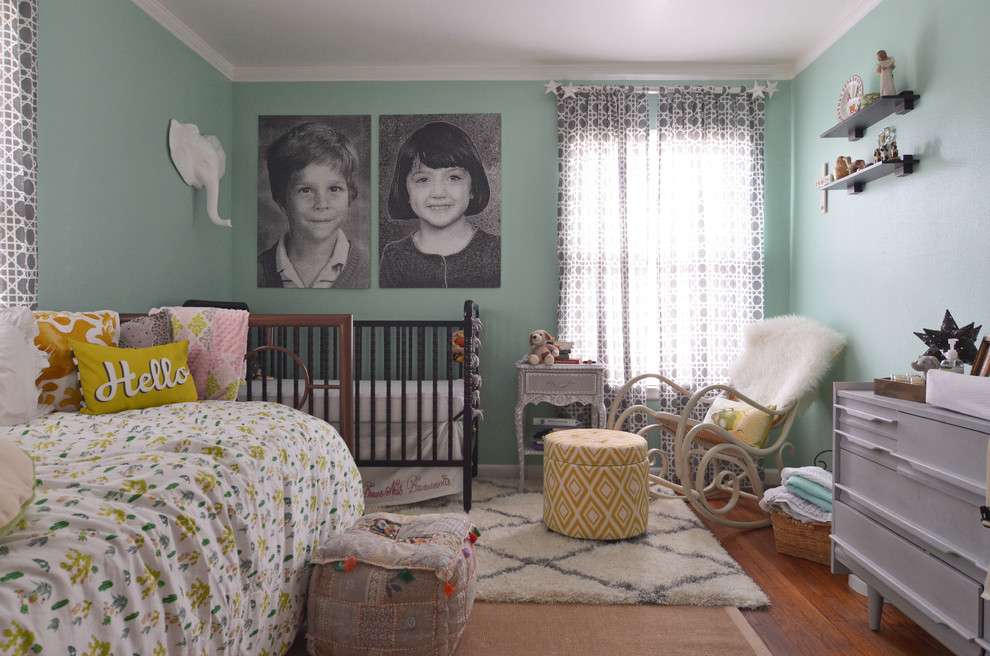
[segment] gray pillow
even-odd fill
[[[126,348],[144,348],[171,343],[172,339],[171,323],[166,313],[162,312],[134,319],[121,323],[119,346]]]

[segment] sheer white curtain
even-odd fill
[[[37,299],[38,262],[37,258],[36,190],[37,170],[36,162],[37,62],[37,37],[38,31],[37,0],[0,0],[0,104],[0,207],[0,305],[24,305],[34,307]]]
[[[576,354],[606,363],[609,386],[617,386],[637,374],[660,371],[690,389],[725,379],[728,366],[740,352],[743,326],[763,317],[764,180],[764,101],[749,94],[695,87],[665,88],[653,97],[627,87],[605,87],[558,95],[559,166],[558,253],[560,264],[559,335],[574,342]],[[676,399],[665,394],[660,401],[671,405]]]

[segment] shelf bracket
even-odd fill
[[[914,109],[915,99],[914,93],[908,93],[900,96],[900,98],[895,107],[895,113],[899,115],[906,113]]]
[[[913,173],[916,161],[912,155],[903,155],[901,164],[895,169],[894,175],[898,177],[902,177]]]
[[[861,126],[854,126],[849,128],[848,133],[848,141],[856,141],[860,139],[864,136],[865,132],[865,128]]]

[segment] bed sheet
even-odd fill
[[[96,416],[58,412],[18,426],[0,427],[0,439],[12,439],[36,459],[36,498],[18,529],[0,540],[0,654],[43,654],[281,654],[292,644],[301,620],[311,552],[322,542],[353,524],[365,508],[360,475],[342,439],[329,424],[279,404],[208,401]]]

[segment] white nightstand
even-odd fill
[[[599,363],[585,364],[531,365],[522,360],[516,363],[518,383],[518,397],[515,409],[515,423],[519,468],[519,490],[523,490],[525,478],[525,455],[543,455],[542,451],[526,447],[524,419],[526,405],[544,402],[557,406],[564,406],[574,403],[585,403],[591,405],[593,426],[602,427],[607,414],[604,402],[604,383],[605,365]]]

